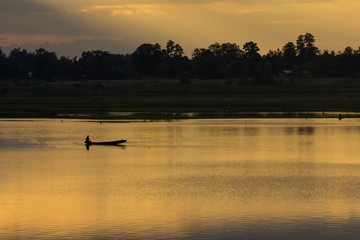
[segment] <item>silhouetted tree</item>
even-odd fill
[[[342,54],[348,56],[350,56],[354,54],[354,51],[352,47],[348,46],[348,48],[347,46]]]
[[[11,51],[8,59],[9,65],[9,75],[14,79],[22,78],[26,78],[26,77],[28,73],[33,71],[33,64],[34,54],[30,53],[28,53],[25,49],[21,50],[20,48],[16,48]]]
[[[279,50],[281,49],[278,49],[274,51],[270,50],[268,54],[266,55],[265,60],[272,65],[271,66],[271,71],[273,74],[278,74],[283,70],[285,64],[285,67],[287,63],[288,64],[291,65],[291,64],[287,62],[284,64],[283,63],[283,53]],[[269,69],[268,65],[267,67],[266,65],[266,69]],[[267,71],[267,73],[270,72],[270,71]]]
[[[112,54],[106,51],[98,50],[93,50],[91,51],[83,52],[82,56],[79,60],[79,65],[82,71],[82,75],[89,79],[101,79],[105,80],[112,79],[124,79],[127,75],[127,73],[132,73],[131,67],[129,67],[129,63],[127,61],[128,56]]]
[[[80,75],[82,75],[77,71],[76,71],[75,67],[77,64],[76,62],[75,64],[75,59],[70,59],[63,56],[57,61],[57,62],[55,70],[55,74],[58,79],[63,80],[69,80],[80,79]]]
[[[304,37],[303,35],[299,35],[297,40],[296,43],[296,47],[297,55],[301,57],[305,56],[306,55],[305,44]]]
[[[352,47],[349,46],[344,49],[344,50],[338,57],[343,65],[344,72],[344,76],[348,77],[352,77],[358,75],[360,72],[360,66],[359,68],[360,60],[358,55],[357,57],[356,51],[354,51]]]
[[[171,40],[170,39],[167,43],[166,48],[166,57],[171,58],[182,58],[184,55],[184,51],[182,47],[178,44],[176,44]]]
[[[251,41],[252,42],[248,42],[243,45],[244,53],[246,57],[251,58],[257,58],[261,57],[259,53],[258,53],[260,50],[256,43],[255,43]]]
[[[238,77],[242,74],[239,73],[244,70],[242,66],[240,58],[243,53],[240,49],[238,45],[234,43],[214,43],[206,49],[195,49],[192,55],[193,61],[193,73],[195,77],[202,78],[221,78]]]
[[[358,50],[354,50],[354,54],[356,55],[359,55],[360,53],[360,48],[359,46]]]
[[[33,71],[33,75],[41,79],[48,80],[48,81],[55,77],[55,66],[57,63],[57,58],[56,53],[52,52],[49,52],[42,48],[35,50]]]
[[[240,48],[236,43],[231,43],[227,42],[229,43],[223,43],[221,46],[221,55],[224,66],[223,68],[225,78],[237,78],[242,79],[244,78],[246,73],[243,58],[242,60],[243,52]]]
[[[162,50],[163,54],[161,63],[159,64],[158,64],[156,73],[157,77],[164,78],[184,78],[184,72],[189,71],[189,67],[188,58],[186,57],[185,56],[183,48],[178,44],[175,44],[175,42],[171,40],[169,40],[166,45],[166,48]]]
[[[196,48],[193,53],[192,55],[193,75],[194,77],[203,79],[210,78],[217,78],[221,77],[221,74],[218,68],[215,57],[214,53],[209,49],[210,47],[208,49],[204,49],[204,48],[200,49]]]
[[[319,52],[318,48],[315,45],[315,40],[314,36],[310,33],[306,33],[305,35],[300,35],[297,40],[297,44],[296,47],[298,55],[299,56],[302,58],[307,58],[307,59],[315,57]]]
[[[4,79],[8,78],[8,63],[6,55],[4,54],[0,46],[0,79]]]
[[[81,59],[79,60],[80,64],[82,67],[84,75],[91,79],[109,79],[108,73],[108,69],[112,67],[108,65],[111,64],[111,55],[109,52],[100,50],[93,50],[91,51],[83,52],[82,55]]]
[[[267,60],[266,60],[259,62],[259,64],[257,66],[257,80],[259,83],[268,84],[272,84],[274,79],[273,76],[273,68],[271,62]]]
[[[132,55],[134,67],[141,75],[150,76],[154,76],[155,71],[158,64],[161,62],[162,58],[162,52],[161,47],[159,43],[153,44],[146,43],[139,46]]]
[[[257,65],[260,63],[261,59],[261,55],[258,53],[260,49],[259,48],[256,43],[252,42],[248,42],[243,45],[244,53],[245,59],[246,57],[248,67],[249,75],[257,81],[261,81],[261,77],[257,69]]]
[[[26,79],[28,73],[32,72],[34,77],[45,80],[96,79],[127,79],[144,77],[159,78],[179,78],[184,84],[189,83],[190,77],[199,78],[226,78],[230,84],[233,77],[242,80],[252,78],[258,83],[273,83],[273,75],[277,75],[284,69],[290,69],[299,76],[322,77],[360,77],[360,47],[356,50],[349,46],[342,51],[337,52],[326,50],[321,53],[315,45],[315,38],[310,32],[298,37],[295,44],[291,42],[286,43],[282,49],[272,50],[262,57],[259,53],[260,49],[254,41],[246,42],[241,49],[236,43],[215,43],[206,48],[197,48],[193,51],[191,60],[187,58],[182,47],[170,39],[163,50],[158,43],[154,44],[145,43],[141,45],[131,54],[122,55],[100,50],[84,51],[80,58],[71,59],[63,57],[58,58],[56,54],[41,48],[31,52],[18,48],[13,49],[8,57],[0,50],[0,78]]]
[[[306,56],[311,58],[317,55],[319,52],[318,48],[315,45],[315,37],[310,33],[306,33],[304,37],[305,48],[306,52]]]
[[[296,48],[293,42],[289,42],[283,46],[283,59],[285,63],[285,68],[290,68],[290,69],[294,67],[295,62],[296,58]]]

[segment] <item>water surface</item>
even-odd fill
[[[360,119],[249,119],[190,120],[166,122],[132,121],[107,122],[71,120],[19,120],[3,119],[0,123],[0,237],[5,239],[189,239],[358,239],[360,219]],[[125,146],[92,146],[87,150],[83,142],[88,133],[93,141],[129,139]]]

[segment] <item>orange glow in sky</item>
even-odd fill
[[[298,36],[307,32],[312,33],[316,39],[316,45],[322,50],[328,49],[338,51],[350,46],[356,49],[360,46],[360,4],[358,0],[316,0],[312,1],[294,0],[220,0],[216,1],[210,0],[189,1],[179,0],[105,0],[101,1],[89,0],[27,0],[18,0],[16,6],[8,0],[0,4],[1,11],[0,40],[0,46],[8,46],[12,44],[33,43],[40,37],[53,44],[59,44],[66,41],[84,39],[100,40],[109,39],[122,39],[127,40],[122,51],[130,53],[134,51],[136,47],[145,42],[165,44],[170,39],[180,44],[189,55],[195,48],[206,47],[216,42],[234,42],[241,46],[248,41],[254,41],[259,45],[261,53],[265,54],[270,50],[280,49],[289,41],[295,42]],[[19,1],[25,4],[23,9]],[[17,18],[18,24],[12,21]],[[113,48],[113,52],[120,51]],[[6,27],[4,23],[10,23]]]

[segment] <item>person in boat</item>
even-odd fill
[[[90,138],[89,140],[89,135],[87,135],[85,142],[86,144],[91,143]]]

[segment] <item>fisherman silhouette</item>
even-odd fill
[[[87,135],[85,142],[85,143],[89,144],[87,143],[91,143],[90,138],[89,140],[89,135]]]

